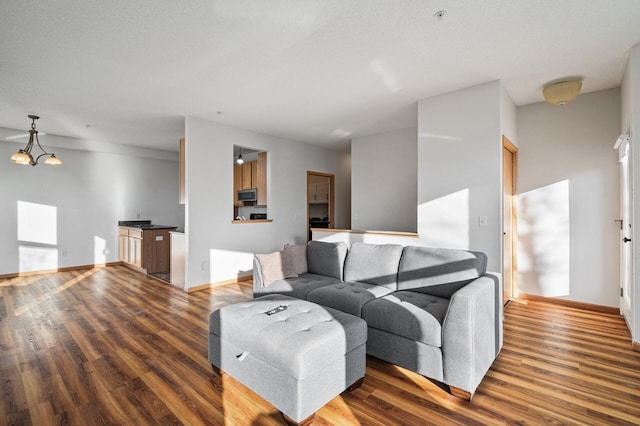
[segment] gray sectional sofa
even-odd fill
[[[349,249],[345,243],[334,243],[311,241],[306,250],[307,272],[294,277],[277,280],[264,286],[260,262],[254,258],[253,287],[255,298],[268,294],[284,294],[332,308],[360,317],[367,322],[368,332],[366,351],[368,355],[396,364],[448,385],[452,394],[470,400],[478,386],[502,347],[502,291],[500,277],[486,271],[487,259],[484,253],[463,250],[381,244],[354,243]]]

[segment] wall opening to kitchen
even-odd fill
[[[267,152],[262,151],[234,144],[233,161],[233,223],[243,223],[246,221],[264,221],[268,220],[267,205]]]
[[[309,171],[307,173],[307,214],[309,226],[308,235],[308,239],[312,240],[312,228],[334,228],[334,175],[325,173]]]

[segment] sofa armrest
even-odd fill
[[[503,320],[502,289],[501,278],[499,274],[487,273],[481,277],[474,280],[459,290],[452,296],[448,310],[443,323],[442,332],[443,376],[445,383],[468,392],[472,395],[497,356],[502,346]]]
[[[263,281],[261,267],[259,262],[254,255],[253,262],[253,290],[254,298],[262,294],[264,289],[263,285]]]

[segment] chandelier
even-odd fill
[[[38,132],[36,128],[35,120],[39,119],[39,117],[34,115],[27,115],[32,121],[31,129],[29,131],[29,140],[25,148],[19,150],[11,156],[11,160],[18,164],[29,164],[33,166],[37,165],[40,158],[44,156],[48,156],[43,163],[53,165],[58,165],[63,164],[61,160],[55,156],[55,154],[46,152],[42,147],[38,139]],[[35,142],[42,153],[33,159],[37,152],[32,153],[32,149],[34,148],[34,138],[35,136]]]

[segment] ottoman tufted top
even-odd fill
[[[209,320],[209,329],[211,333],[219,335],[221,339],[239,348],[238,358],[250,353],[294,378],[302,379],[325,367],[351,350],[365,343],[367,338],[367,327],[365,321],[355,316],[309,302],[281,295],[270,295],[249,301],[224,306],[211,313]],[[287,308],[271,315],[265,314],[282,306]]]

